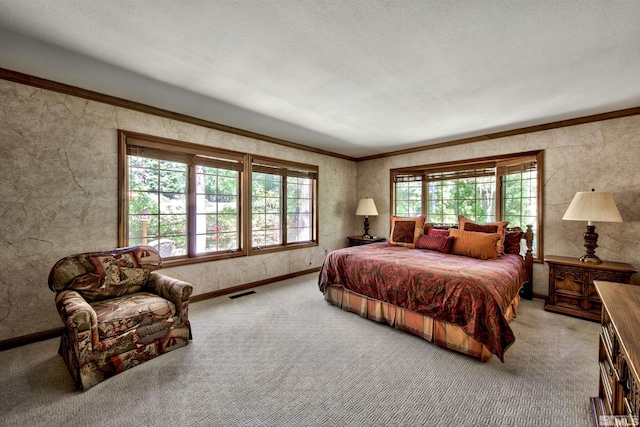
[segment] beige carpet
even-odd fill
[[[543,311],[542,300],[522,301],[517,319],[512,324],[517,340],[507,352],[504,365],[495,357],[485,364],[435,346],[409,334],[343,311],[325,302],[316,284],[317,276],[313,274],[254,289],[257,293],[234,299],[222,297],[193,304],[190,310],[194,340],[186,347],[167,354],[110,379],[85,392],[74,392],[71,378],[57,353],[58,339],[54,339],[0,352],[0,426],[231,426],[534,426],[586,426],[592,423],[588,399],[597,393],[597,350],[598,324]]]

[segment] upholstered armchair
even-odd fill
[[[163,275],[154,270],[162,268],[162,260],[157,250],[149,246],[134,246],[106,252],[83,253],[66,257],[57,262],[51,270],[48,281],[49,288],[56,293],[56,306],[64,325],[59,351],[74,379],[76,388],[85,390],[107,378],[162,354],[186,345],[192,337],[188,317],[189,298],[193,290],[192,285]]]

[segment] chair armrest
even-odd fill
[[[156,272],[152,271],[146,284],[145,287],[160,296],[173,302],[178,310],[182,310],[184,303],[188,303],[189,298],[193,291],[193,286],[189,283],[172,278]]]
[[[97,315],[95,311],[91,306],[78,292],[71,290],[60,291],[56,296],[56,306],[65,327],[75,329],[75,333],[87,331],[91,331],[91,342],[93,346],[97,345],[99,341],[99,336],[97,326]]]

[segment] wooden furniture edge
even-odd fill
[[[562,265],[579,267],[598,270],[596,269],[629,273],[638,273],[631,264],[611,261],[603,261],[602,263],[598,264],[580,261],[578,257],[575,258],[571,257],[552,255],[544,256],[544,262]]]
[[[631,342],[635,342],[634,338],[636,334],[635,324],[630,328],[629,323],[625,318],[624,312],[619,305],[619,301],[626,301],[630,298],[635,299],[635,308],[640,307],[637,296],[628,294],[635,292],[634,287],[626,283],[614,282],[606,280],[594,280],[594,286],[598,295],[602,302],[602,308],[601,325],[605,317],[604,312],[608,313],[608,321],[612,327],[618,343],[618,350],[622,355],[630,375],[637,383],[640,378],[638,367],[640,360],[637,356],[638,348],[633,349],[629,348],[629,339],[622,339],[631,337]],[[593,420],[596,427],[613,425],[638,426],[637,414],[630,413],[622,414],[607,414],[604,404],[599,391],[598,396],[589,398],[593,416]],[[621,295],[614,295],[618,298],[611,297],[612,289],[605,289],[609,287],[619,288]],[[599,334],[598,352],[602,352],[602,330]],[[602,387],[603,378],[599,374],[599,388]],[[622,399],[626,402],[626,391],[622,391]],[[611,396],[615,399],[620,391],[619,389]],[[631,423],[627,423],[629,417],[635,418]],[[617,361],[609,359],[613,364],[618,365]],[[623,419],[620,424],[616,421],[619,417]],[[634,306],[624,307],[633,310]],[[614,419],[605,419],[605,417],[614,417]],[[615,351],[615,345],[611,350]],[[619,369],[615,365],[614,370]],[[602,296],[608,294],[606,298]]]

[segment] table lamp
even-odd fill
[[[593,188],[591,192],[577,192],[562,219],[564,220],[587,221],[587,230],[584,234],[584,244],[587,253],[580,258],[580,261],[598,264],[603,263],[595,254],[595,250],[598,246],[597,243],[598,235],[595,231],[595,226],[592,222],[623,222],[622,218],[610,193],[606,192],[596,192]]]
[[[362,237],[367,238],[373,238],[369,233],[369,225],[368,216],[377,216],[378,212],[373,199],[365,198],[360,200],[357,208],[356,215],[359,216],[365,216],[364,223],[364,233]]]

